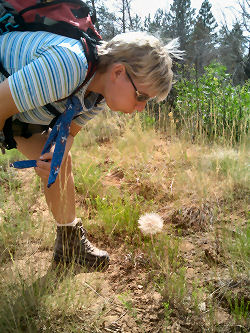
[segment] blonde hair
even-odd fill
[[[172,63],[171,55],[180,59],[182,52],[177,50],[178,44],[178,39],[174,40],[164,46],[157,38],[144,32],[130,32],[117,35],[114,38],[107,42],[103,42],[98,48],[99,62],[98,67],[98,71],[105,72],[109,66],[115,63],[123,63],[129,73],[137,79],[139,83],[143,84],[147,83],[151,87],[153,91],[157,92],[157,100],[160,101],[166,98],[172,86],[173,74],[171,69]]]

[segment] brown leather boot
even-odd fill
[[[96,267],[103,267],[109,265],[109,256],[107,252],[99,249],[92,245],[92,244],[86,237],[86,230],[82,226],[81,220],[74,226],[63,226],[57,227],[57,235],[55,244],[53,260],[57,262],[62,262],[66,263],[75,262],[81,265],[91,267],[95,266]]]

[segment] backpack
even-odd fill
[[[90,16],[90,9],[86,4],[80,0],[21,0],[10,0],[8,1],[0,0],[0,34],[12,31],[46,31],[72,38],[80,40],[82,44],[88,64],[88,70],[86,78],[83,84],[89,80],[94,74],[98,60],[97,50],[96,46],[101,42],[101,37],[94,27],[93,23],[96,19],[96,15]],[[6,149],[17,148],[13,137],[11,128],[11,119],[7,119],[3,130],[6,140]],[[46,104],[46,109],[56,117],[52,121],[49,127],[53,127],[60,113],[50,104]],[[9,74],[0,63],[0,71],[6,78]]]
[[[80,0],[56,0],[52,1],[46,0],[7,0],[9,1],[0,0],[0,34],[5,32],[17,30],[20,31],[46,31],[80,40],[83,46],[88,63],[88,71],[86,81],[94,74],[97,61],[97,54],[96,45],[100,42],[101,37],[93,25],[92,18],[94,23],[96,19],[95,13],[91,18],[89,8],[85,3]]]

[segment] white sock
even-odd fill
[[[72,226],[72,227],[76,225],[79,221],[80,220],[82,219],[78,218],[75,218],[73,221],[73,222],[65,224],[61,224],[57,223],[55,224],[60,227],[63,226]]]

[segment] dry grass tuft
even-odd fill
[[[191,206],[183,206],[179,209],[175,209],[169,210],[167,207],[166,210],[162,215],[163,218],[166,224],[173,224],[177,229],[181,229],[183,234],[187,234],[191,232],[195,232],[206,231],[211,230],[213,224],[214,218],[213,206],[208,203],[203,203],[200,205],[196,205],[192,204]],[[160,210],[163,211],[164,209]]]

